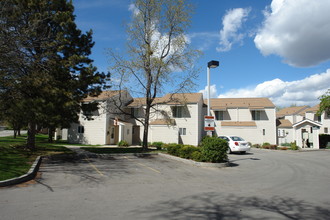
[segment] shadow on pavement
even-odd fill
[[[313,205],[307,202],[289,198],[273,197],[266,199],[255,197],[240,197],[232,194],[225,196],[215,192],[185,197],[179,200],[172,200],[160,202],[141,210],[134,210],[135,214],[137,213],[147,219],[228,219],[298,219],[305,219],[322,220],[329,219],[330,214],[330,210],[326,208]]]

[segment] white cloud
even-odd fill
[[[301,80],[291,81],[283,81],[280,79],[274,79],[270,81],[266,81],[257,85],[257,86],[252,88],[248,88],[234,89],[227,92],[218,96],[220,99],[225,97],[229,98],[256,97],[268,97],[273,101],[276,106],[280,106],[282,107],[289,106],[293,104],[300,105],[308,105],[312,106],[319,103],[319,97],[323,94],[329,89],[330,75],[330,69],[323,73],[312,75]]]
[[[315,1],[307,0],[273,0],[270,6],[265,13],[265,19],[254,40],[256,46],[264,56],[272,54],[278,55],[284,58],[284,62],[288,63],[289,65],[302,67],[313,66],[325,61],[330,60],[330,4],[330,0],[319,0]]]
[[[222,52],[229,51],[234,43],[239,43],[243,40],[244,34],[240,33],[237,31],[241,28],[242,24],[246,19],[250,11],[249,7],[244,9],[242,8],[236,8],[228,11],[227,12],[223,18],[222,23],[223,24],[223,28],[220,32],[220,45],[221,46],[217,47],[217,51]]]
[[[139,10],[138,9],[135,5],[136,4],[131,3],[129,6],[128,10],[132,12],[134,16],[137,16],[139,14]]]
[[[217,92],[216,85],[214,84],[210,86],[210,98],[216,98],[217,96]],[[199,93],[203,93],[203,97],[205,98],[209,97],[208,96],[207,90],[208,92],[207,87],[206,85],[204,90],[200,90]]]

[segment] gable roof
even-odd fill
[[[125,92],[122,90],[116,90],[112,91],[110,90],[106,90],[108,91],[103,91],[97,96],[89,96],[83,100],[83,102],[98,101],[100,101],[108,99],[113,97],[117,95],[122,92]]]
[[[321,127],[322,125],[320,123],[313,121],[309,119],[304,119],[306,120],[303,120],[294,124],[293,123],[293,127],[296,127],[302,124],[307,123],[311,124],[315,126]]]
[[[292,124],[289,120],[285,119],[280,119],[276,120],[276,126],[279,128],[292,128]]]
[[[169,93],[164,96],[159,98],[155,98],[153,104],[166,104],[170,105],[181,104],[198,103],[202,98],[202,93],[178,93],[172,94],[174,93]],[[127,106],[132,107],[138,107],[146,105],[146,98],[134,98],[132,103],[131,103]]]
[[[319,109],[320,105],[319,107],[319,104],[318,104],[314,106],[305,110],[304,113],[309,112],[316,113]]]
[[[275,108],[275,106],[269,98],[212,98],[214,99],[210,99],[211,103],[211,109],[216,110],[225,110],[228,108],[245,108],[254,109]],[[207,106],[207,99],[205,99],[204,102]]]
[[[290,115],[296,115],[300,114],[305,110],[309,108],[310,107],[306,105],[304,106],[296,106],[285,108],[284,108],[280,110],[276,113],[276,117],[278,118]]]

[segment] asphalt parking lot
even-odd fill
[[[128,219],[329,219],[330,213],[330,151],[326,150],[306,152],[276,151],[254,149],[249,153],[244,155],[236,154],[230,155],[231,166],[224,168],[212,168],[198,167],[155,155],[138,157],[131,155],[89,157],[83,156],[76,158],[59,158],[51,160],[44,160],[40,169],[40,175],[36,180],[24,185],[0,189],[0,207],[1,219]]]

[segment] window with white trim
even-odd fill
[[[182,135],[186,135],[186,128],[179,128],[179,134]]]

